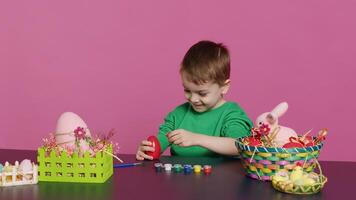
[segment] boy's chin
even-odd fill
[[[194,110],[195,111],[201,113],[207,111],[207,108],[202,106],[203,107],[198,107],[192,106]]]

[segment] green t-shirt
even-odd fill
[[[195,111],[188,102],[177,107],[165,117],[164,123],[160,125],[158,136],[157,136],[161,146],[161,152],[165,151],[170,146],[171,155],[186,156],[215,156],[218,154],[200,146],[182,147],[169,143],[166,134],[177,129],[184,129],[192,132],[211,136],[237,138],[244,137],[250,135],[250,130],[252,126],[252,122],[238,104],[231,102],[226,102],[217,108],[201,113]]]

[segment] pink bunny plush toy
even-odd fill
[[[270,130],[268,134],[272,141],[272,144],[277,147],[283,147],[283,145],[289,142],[289,138],[292,137],[298,138],[296,133],[293,129],[286,127],[278,125],[278,118],[282,116],[287,110],[289,105],[285,102],[283,102],[279,104],[270,112],[266,112],[257,117],[255,126],[260,127],[263,125],[268,125],[269,129]]]

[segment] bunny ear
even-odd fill
[[[288,109],[288,104],[287,102],[283,102],[279,104],[270,112],[275,116],[278,117],[281,117]]]
[[[266,117],[267,122],[272,125],[273,124],[276,122],[277,118],[273,113],[269,113]]]

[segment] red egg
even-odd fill
[[[295,142],[290,142],[285,144],[284,143],[283,148],[302,148],[305,146],[303,144]]]
[[[160,144],[156,136],[149,136],[147,140],[151,142],[153,144],[151,145],[155,150],[152,152],[148,151],[144,152],[148,155],[153,157],[153,159],[159,159],[161,151]]]
[[[289,140],[289,142],[283,145],[283,148],[303,148],[305,146],[303,142],[298,138],[294,137],[290,137]]]

